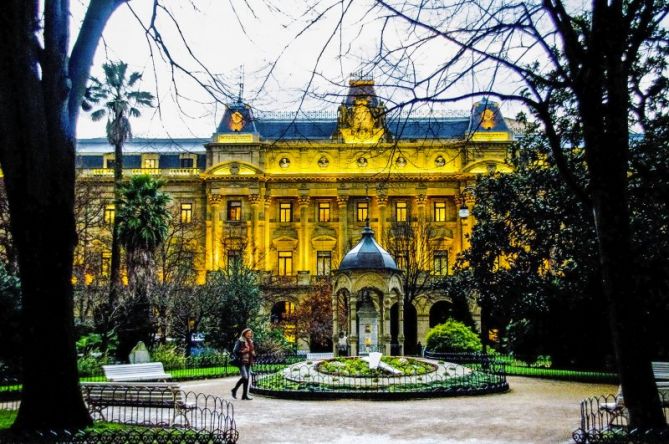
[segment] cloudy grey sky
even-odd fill
[[[274,111],[315,110],[336,110],[337,97],[328,97],[329,102],[315,99],[312,95],[345,93],[343,85],[351,74],[373,58],[378,48],[383,19],[379,11],[371,8],[373,0],[247,0],[161,0],[167,9],[158,11],[157,27],[174,58],[189,71],[205,82],[209,82],[204,67],[227,87],[216,101],[189,77],[177,71],[173,81],[170,67],[155,47],[150,45],[139,21],[146,26],[151,16],[152,1],[136,0],[120,7],[108,24],[97,52],[92,74],[99,77],[104,60],[124,60],[134,70],[144,73],[142,89],[154,92],[160,99],[160,109],[145,110],[142,117],[132,122],[135,137],[209,137],[214,130],[226,102],[239,91],[240,66],[244,67],[244,99],[257,109]],[[104,136],[104,122],[92,122],[87,114],[82,114],[78,126],[79,138]],[[427,47],[420,57],[427,65],[448,57],[448,47]],[[72,5],[73,37],[78,29],[86,5],[76,1]],[[403,40],[402,30],[386,29],[385,39]],[[391,88],[380,88],[378,94],[397,98],[400,93]],[[180,38],[180,32],[188,42],[189,48],[204,66],[200,66],[189,54]],[[467,102],[449,106],[453,109],[467,110],[471,103]],[[312,93],[302,102],[307,85]],[[179,29],[169,17],[167,11],[175,18]]]

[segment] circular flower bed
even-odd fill
[[[356,378],[363,377],[375,377],[392,375],[393,373],[380,367],[373,369],[369,369],[369,363],[362,359],[355,357],[347,358],[341,357],[322,361],[316,365],[316,370],[321,373],[338,376],[352,377]],[[402,376],[416,376],[434,372],[438,369],[436,365],[423,361],[411,358],[385,356],[381,358],[381,362],[400,372],[395,375]]]
[[[293,364],[276,373],[254,374],[251,387],[252,393],[268,396],[292,399],[337,399],[346,398],[395,400],[447,396],[477,395],[507,391],[508,387],[505,375],[494,366],[489,365],[484,369],[476,363],[471,368],[460,364],[434,361],[419,358],[393,357],[384,356],[381,362],[380,369],[370,370],[368,360],[358,358],[335,358],[322,361],[305,361]]]

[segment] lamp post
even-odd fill
[[[463,199],[463,201],[458,212],[460,223],[460,238],[461,252],[464,251],[464,222],[470,215],[469,209]]]

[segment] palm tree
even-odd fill
[[[108,142],[114,147],[115,156],[114,161],[114,179],[115,199],[119,201],[119,192],[122,182],[123,160],[122,148],[126,141],[132,138],[132,134],[130,122],[130,117],[140,117],[140,107],[153,107],[154,96],[150,92],[142,91],[135,89],[136,84],[142,77],[142,73],[134,72],[127,77],[127,71],[128,65],[123,61],[103,63],[104,82],[92,76],[81,107],[86,111],[90,111],[95,104],[101,106],[90,114],[93,121],[98,121],[107,116],[106,133]],[[120,246],[118,236],[118,217],[116,216],[113,222],[110,273],[110,294],[109,298],[110,310],[116,302],[118,289],[121,285],[120,268]]]
[[[129,182],[124,183],[120,186],[117,214],[119,240],[126,250],[126,258],[130,299],[124,308],[118,331],[119,337],[119,356],[125,357],[133,345],[139,340],[150,343],[153,332],[149,296],[155,280],[155,262],[154,253],[164,240],[167,234],[170,215],[168,208],[170,197],[160,190],[164,182],[147,175],[139,175],[131,178]]]

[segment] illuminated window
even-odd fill
[[[180,216],[181,223],[187,224],[192,222],[192,203],[182,203],[181,205]]]
[[[237,200],[232,201],[228,201],[227,208],[227,221],[241,221],[241,201]]]
[[[183,168],[193,168],[194,166],[194,160],[192,157],[188,157],[188,158],[185,157],[180,159],[180,167]]]
[[[321,222],[330,222],[330,202],[319,202],[318,205],[318,221]]]
[[[280,222],[292,222],[292,203],[288,202],[281,202],[279,208],[280,216],[279,218]]]
[[[279,276],[288,276],[292,275],[293,263],[293,253],[289,251],[278,251],[279,271]]]
[[[407,202],[405,201],[397,201],[395,204],[395,210],[396,222],[407,222]]]
[[[109,276],[111,265],[111,252],[103,252],[101,255],[101,275],[104,276]]]
[[[408,265],[408,255],[405,253],[401,253],[396,256],[396,259],[397,265],[400,270],[406,270]]]
[[[149,169],[154,169],[158,168],[158,159],[154,158],[146,158],[148,159],[144,159],[144,168]]]
[[[331,251],[317,251],[317,275],[321,276],[325,276],[330,274],[331,268]]]
[[[115,215],[115,208],[114,204],[109,204],[105,206],[104,213],[104,223],[110,225],[114,223]]]
[[[357,207],[356,218],[357,222],[363,222],[367,221],[369,213],[368,214],[369,206],[369,205],[367,201],[359,201],[361,202],[357,202]]]
[[[445,222],[446,220],[446,202],[444,201],[435,201],[434,204],[434,221],[437,222]]]
[[[433,261],[433,272],[435,275],[444,276],[448,275],[448,251],[442,250],[438,250],[434,252]]]

